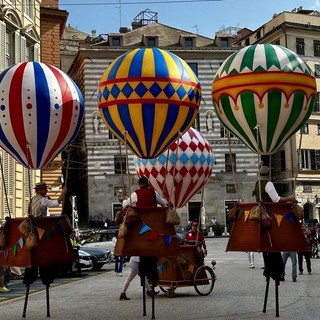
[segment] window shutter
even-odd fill
[[[21,56],[21,39],[20,33],[19,31],[15,31],[14,34],[14,47],[15,63],[20,63],[22,61]]]
[[[4,152],[3,155],[3,160],[4,182],[4,189],[5,189],[3,193],[4,204],[4,208],[5,216],[9,216],[10,214],[13,218],[15,213],[13,211],[14,207],[13,204],[14,195],[13,197],[14,183],[14,161],[13,159],[8,153]],[[9,205],[9,210],[8,207],[8,203]]]
[[[40,46],[38,43],[34,45],[34,61],[40,61]]]
[[[26,38],[23,36],[21,36],[21,62],[23,62],[27,61],[26,52]]]
[[[0,21],[0,43],[2,44],[0,47],[0,72],[4,70],[5,68],[5,47],[6,31],[6,24],[2,21]]]

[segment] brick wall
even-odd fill
[[[42,6],[48,7],[52,7],[57,8],[59,7],[59,0],[42,0]]]
[[[60,68],[60,26],[59,22],[55,19],[47,19],[41,22],[41,43],[42,41],[41,50],[41,61],[47,63],[52,64],[59,68]]]

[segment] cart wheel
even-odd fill
[[[175,296],[175,289],[177,288],[174,287],[170,287],[172,288],[168,288],[167,293],[167,297],[172,298]]]
[[[164,293],[167,293],[168,290],[166,288],[159,286],[160,290]]]
[[[213,271],[210,267],[206,266],[201,266],[196,272],[195,276],[194,277],[194,286],[195,290],[199,295],[204,296],[209,295],[212,291],[214,286],[215,280],[215,275]]]

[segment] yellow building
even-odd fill
[[[25,61],[38,61],[40,56],[40,0],[9,0],[3,1],[0,10],[0,70],[2,71],[11,65]],[[12,217],[20,217],[26,214],[30,197],[33,192],[32,188],[35,182],[40,179],[40,170],[29,170],[18,163],[6,152],[0,148],[1,165],[0,184],[0,217],[4,217],[9,215]]]

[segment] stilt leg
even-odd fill
[[[266,280],[265,298],[264,300],[263,313],[266,313],[267,302],[268,296],[269,287],[270,281],[270,277],[267,277]]]
[[[26,316],[26,312],[28,300],[29,291],[30,289],[30,285],[27,285],[26,288],[25,302],[24,304],[23,313],[22,317],[25,318]]]
[[[143,293],[143,316],[146,316],[146,299],[145,284],[145,276],[141,276],[141,281]]]
[[[155,298],[153,294],[152,297],[152,319],[155,319]]]
[[[279,297],[278,290],[279,284],[279,280],[276,280],[275,283],[275,290],[276,306],[276,317],[279,317]]]
[[[49,289],[50,285],[46,285],[46,295],[47,311],[47,317],[50,317],[50,304],[49,293]]]

